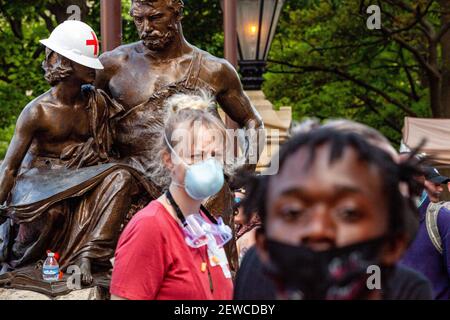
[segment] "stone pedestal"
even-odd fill
[[[0,288],[0,300],[104,300],[101,290],[97,287],[96,287],[73,291],[66,295],[60,296],[53,298],[40,293],[24,290],[8,289],[4,289]]]
[[[256,91],[246,91],[246,93],[249,97],[251,101],[260,114],[263,120],[267,135],[266,146],[262,153],[257,166],[257,171],[260,172],[268,167],[271,159],[279,150],[279,146],[285,142],[288,138],[290,129],[292,124],[292,108],[287,106],[280,107],[280,110],[275,110],[273,104],[267,100],[264,94],[261,90]]]

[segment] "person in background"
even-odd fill
[[[444,185],[448,184],[450,180],[448,177],[441,175],[437,169],[427,165],[424,169],[424,176],[418,178],[424,181],[424,193],[418,204],[420,225],[417,235],[414,241],[406,252],[401,261],[404,265],[413,268],[428,278],[432,285],[433,289],[433,298],[446,300],[450,298],[450,202],[440,202],[440,196],[444,189]]]
[[[407,225],[414,209],[411,201],[401,194],[399,184],[403,182],[412,187],[415,182],[413,173],[418,171],[411,162],[396,163],[390,154],[368,142],[359,134],[328,128],[320,128],[295,136],[282,146],[279,155],[280,170],[278,175],[251,177],[246,185],[247,195],[243,202],[246,214],[257,211],[262,219],[262,228],[257,233],[256,244],[257,254],[249,251],[237,275],[235,287],[235,299],[253,299],[252,293],[256,292],[257,299],[342,299],[346,300],[361,299],[431,299],[430,285],[422,275],[397,264],[408,244],[411,235]],[[368,287],[369,267],[379,267],[379,286]],[[263,278],[271,278],[272,284],[262,281]]]
[[[256,213],[251,216],[249,222],[245,217],[241,203],[245,196],[245,189],[238,189],[235,193],[235,219],[234,219],[236,227],[236,244],[240,263],[249,249],[255,245],[255,239],[256,231],[261,225],[260,219]]]
[[[163,180],[167,180],[168,188],[164,194],[135,215],[126,227],[120,238],[116,252],[110,289],[111,299],[182,300],[227,300],[232,298],[233,286],[227,258],[222,246],[232,239],[232,231],[220,218],[216,219],[201,205],[204,200],[220,191],[224,183],[224,167],[225,163],[224,144],[228,140],[226,131],[221,121],[206,111],[213,104],[213,100],[205,93],[198,95],[176,95],[168,100],[169,115],[158,148],[155,152],[160,151],[154,166],[159,166],[156,170],[152,170],[152,178],[161,180],[159,185],[167,185]]]

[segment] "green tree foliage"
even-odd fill
[[[279,105],[290,105],[294,107],[295,118],[316,117],[320,119],[342,117],[358,120],[379,129],[395,143],[399,143],[404,116],[443,117],[450,115],[450,81],[446,81],[450,56],[449,1],[417,0],[395,0],[377,1],[373,0],[301,1],[287,1],[272,49],[264,89],[269,98]],[[366,13],[367,7],[373,4],[380,5],[382,14],[382,30],[369,30],[365,24],[370,15]]]

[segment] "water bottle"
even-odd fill
[[[46,281],[57,281],[59,278],[59,265],[57,261],[54,256],[55,256],[55,254],[51,252],[49,252],[47,258],[44,263],[43,266],[43,279]]]

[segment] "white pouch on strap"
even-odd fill
[[[441,237],[439,233],[438,225],[437,221],[439,213],[442,207],[450,208],[450,203],[446,202],[440,202],[436,203],[430,203],[427,209],[426,216],[426,226],[429,237],[432,243],[436,249],[440,254],[443,254],[442,242]]]

